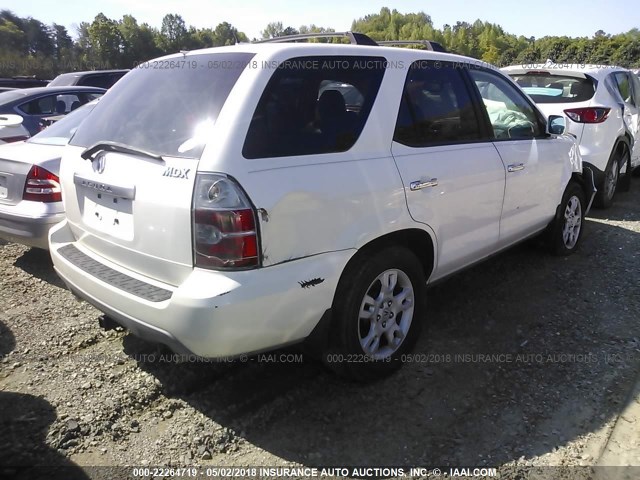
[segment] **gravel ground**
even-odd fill
[[[591,212],[580,253],[568,258],[553,258],[530,241],[429,289],[428,330],[423,332],[412,359],[396,375],[371,385],[347,384],[294,350],[227,364],[176,363],[171,355],[122,331],[102,331],[96,322],[101,313],[71,295],[56,276],[47,253],[12,244],[0,244],[0,466],[78,466],[66,478],[116,478],[115,474],[88,466],[320,466],[496,466],[502,478],[535,478],[530,467],[554,466],[553,478],[589,478],[589,467],[598,463],[605,449],[611,453],[610,434],[635,396],[630,394],[640,370],[640,252],[640,179],[634,179],[631,193],[620,194],[612,210]],[[0,473],[33,479],[35,471],[0,469]],[[640,458],[631,456],[627,463],[640,465]]]

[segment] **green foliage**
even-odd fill
[[[631,68],[640,67],[640,31],[636,29],[618,35],[609,35],[600,29],[592,38],[570,38],[566,36],[550,36],[539,39],[518,36],[505,32],[499,25],[477,20],[472,24],[465,22],[458,22],[454,25],[444,25],[442,29],[434,29],[430,16],[424,12],[403,14],[385,7],[375,14],[370,14],[353,21],[351,29],[368,35],[375,40],[432,40],[441,43],[448,51],[481,59],[498,66],[505,66],[520,63],[543,63],[548,59],[558,63],[578,63],[613,64]]]
[[[132,15],[124,15],[121,20],[110,19],[101,13],[91,22],[81,22],[77,27],[77,39],[73,40],[64,26],[56,24],[46,25],[31,17],[22,18],[7,10],[0,10],[0,76],[23,75],[37,75],[44,78],[52,78],[60,72],[98,68],[131,68],[140,63],[153,58],[185,49],[189,50],[247,42],[248,37],[227,22],[221,22],[216,27],[199,29],[187,25],[179,14],[166,14],[159,29],[138,22]],[[537,39],[506,33],[501,26],[479,20],[472,23],[459,22],[436,29],[429,14],[422,12],[402,14],[395,9],[385,7],[377,12],[352,21],[351,31],[364,33],[376,40],[431,40],[439,42],[449,51],[473,57],[500,66],[522,63],[543,63],[548,59],[560,63],[579,63],[614,64],[632,68],[640,67],[640,30],[633,29],[625,33],[610,35],[600,29],[592,37],[571,38],[564,36],[550,36]],[[332,28],[308,25],[298,27],[286,26],[281,22],[272,22],[260,33],[263,39],[295,34],[334,32]],[[347,40],[338,38],[318,38],[311,41],[340,43]]]
[[[119,20],[110,19],[100,12],[92,22],[81,22],[77,27],[77,37],[74,42],[65,27],[54,23],[50,27],[31,17],[23,18],[3,9],[0,13],[0,76],[35,75],[41,78],[52,78],[61,72],[114,68],[132,68],[145,61],[178,51],[227,45],[249,41],[246,35],[227,22],[222,22],[213,28],[198,29],[186,26],[184,19],[178,14],[169,14],[164,16],[160,29],[154,28],[145,23],[139,24],[132,15],[125,15]],[[283,34],[298,33],[291,30],[283,29]]]

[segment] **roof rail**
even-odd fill
[[[269,39],[256,41],[252,43],[274,43],[295,42],[299,40],[303,40],[316,38],[346,37],[350,40],[350,44],[361,45],[378,46],[376,42],[366,35],[361,33],[347,31],[345,32],[337,32],[315,33],[291,35],[276,37]]]
[[[446,53],[446,50],[440,43],[432,41],[426,40],[399,40],[395,41],[380,41],[376,43],[381,46],[391,46],[396,45],[400,46],[405,45],[421,45],[425,47],[429,50]]]

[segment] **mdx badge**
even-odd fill
[[[186,169],[173,167],[167,167],[163,174],[163,176],[169,177],[173,178],[188,179],[188,175],[190,171],[190,169]]]

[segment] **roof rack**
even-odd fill
[[[321,38],[344,37],[348,38],[351,44],[360,45],[378,46],[376,42],[366,35],[361,33],[347,31],[345,32],[337,32],[315,33],[291,35],[276,37],[269,39],[256,41],[252,43],[274,43],[295,42],[301,40],[305,40],[313,38]]]
[[[391,46],[396,45],[400,46],[405,45],[421,45],[432,51],[442,52],[446,53],[446,50],[440,43],[428,40],[399,40],[395,41],[380,41],[376,43],[381,46]]]

